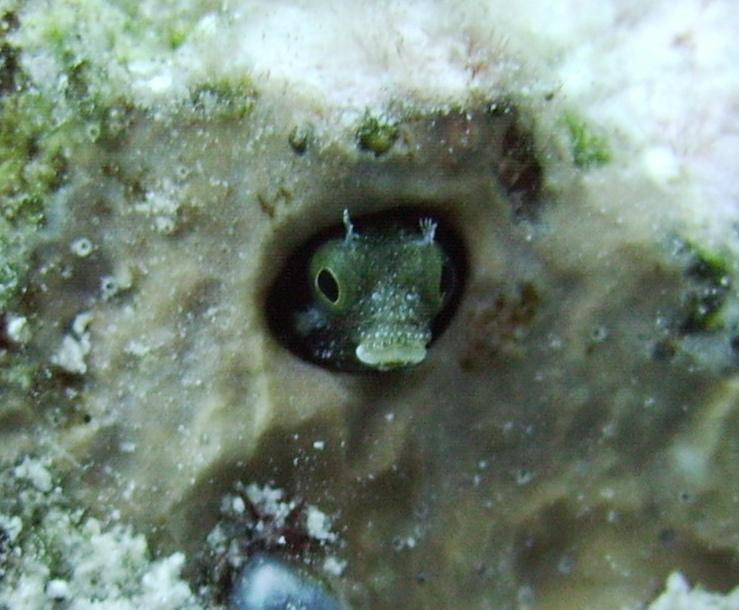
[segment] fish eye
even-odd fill
[[[339,301],[341,294],[338,279],[335,273],[329,267],[322,267],[316,275],[314,284],[317,292],[333,305],[336,305]]]

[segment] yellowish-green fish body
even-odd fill
[[[312,255],[308,270],[313,299],[311,306],[297,316],[297,332],[306,339],[315,360],[336,368],[386,370],[416,365],[423,361],[432,337],[431,324],[444,305],[445,297],[441,279],[448,260],[435,239],[436,224],[429,219],[422,219],[416,232],[400,226],[377,227],[361,232],[355,231],[346,210],[343,217],[346,231],[344,239],[333,239],[320,246]]]

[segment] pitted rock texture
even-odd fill
[[[347,570],[331,584],[358,610],[377,608],[512,608],[527,603],[551,610],[587,604],[607,610],[648,600],[673,569],[722,591],[737,581],[737,406],[736,359],[725,331],[700,336],[703,357],[678,330],[691,280],[671,246],[681,223],[667,193],[607,168],[586,175],[572,169],[564,151],[509,104],[450,112],[424,112],[401,120],[393,147],[379,156],[359,149],[352,130],[335,134],[319,126],[303,152],[289,145],[290,132],[306,119],[281,99],[264,95],[248,118],[208,121],[136,115],[121,147],[92,151],[76,165],[62,199],[58,224],[41,247],[29,294],[39,324],[32,347],[50,362],[80,313],[90,313],[85,375],[51,366],[37,426],[70,456],[70,487],[79,501],[101,515],[115,509],[163,550],[196,553],[217,519],[220,499],[239,480],[273,484],[322,507],[342,532]],[[419,367],[374,375],[339,373],[302,360],[278,342],[267,324],[266,297],[292,251],[317,231],[336,222],[345,207],[356,217],[405,206],[432,209],[455,227],[467,249],[467,281],[455,316]],[[69,249],[80,238],[90,239],[95,250],[81,258]],[[674,347],[666,357],[656,348],[667,340]]]

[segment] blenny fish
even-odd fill
[[[446,255],[435,239],[437,223],[429,218],[421,218],[416,232],[400,225],[374,226],[360,232],[356,230],[346,209],[343,216],[345,234],[343,238],[329,240],[314,251],[308,265],[308,279],[313,300],[308,308],[296,314],[294,320],[297,333],[304,341],[315,360],[339,369],[390,370],[419,364],[424,360],[432,337],[431,324],[442,309],[448,296],[447,277],[450,266]]]

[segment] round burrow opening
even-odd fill
[[[288,257],[268,293],[265,304],[268,327],[275,338],[297,357],[332,370],[356,372],[376,372],[420,364],[428,348],[440,337],[454,316],[467,280],[467,255],[463,240],[446,214],[438,209],[404,205],[369,214],[354,216],[350,209],[334,224],[319,230],[298,245]],[[371,337],[371,347],[359,348],[358,334]]]

